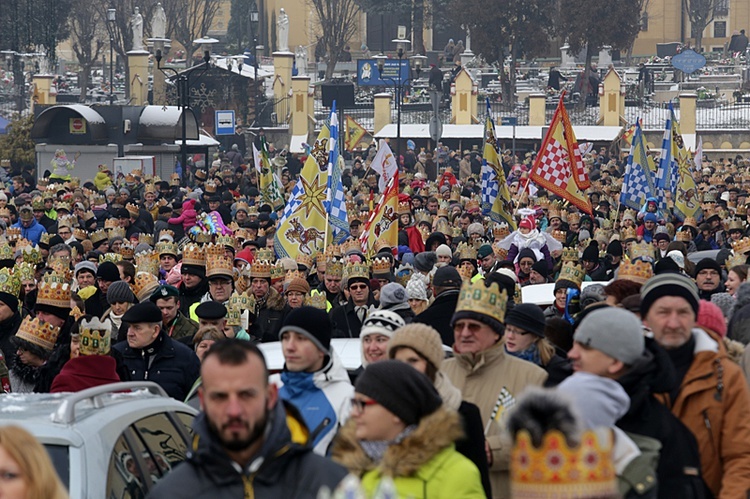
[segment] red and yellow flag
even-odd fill
[[[346,128],[345,147],[347,151],[353,151],[367,133],[366,129],[350,116],[345,116],[346,122]]]
[[[536,159],[531,172],[530,177],[536,184],[565,199],[586,213],[592,214],[592,207],[589,199],[584,192],[590,185],[590,181],[584,165],[582,156],[566,110],[563,103],[564,91],[549,127],[548,132],[543,141],[541,150]]]
[[[370,216],[364,227],[359,239],[363,251],[368,258],[373,257],[375,242],[379,239],[384,239],[393,248],[397,247],[398,243],[398,171],[396,175],[390,179],[375,208],[371,211]]]

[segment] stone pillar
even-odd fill
[[[605,126],[620,126],[620,117],[624,115],[624,109],[622,106],[623,100],[621,97],[621,79],[618,73],[612,69],[607,74],[604,79],[602,84],[603,88],[603,95],[600,96],[600,122]]]
[[[534,93],[529,95],[529,126],[546,126],[546,96],[542,93]]]
[[[37,104],[43,105],[56,104],[56,93],[51,85],[55,76],[49,75],[43,75],[34,75],[32,79],[34,86],[34,98]]]
[[[290,131],[290,136],[308,136],[309,132],[309,116],[313,113],[309,106],[308,88],[310,84],[311,78],[307,76],[297,76],[292,78],[291,118]]]
[[[679,95],[680,111],[680,130],[682,134],[696,134],[697,95],[694,93],[684,93]],[[704,148],[706,148],[706,144],[704,142]]]
[[[283,52],[273,52],[274,70],[274,75],[273,88],[275,104],[275,112],[280,124],[285,119],[286,113],[290,107],[286,98],[289,96],[292,89],[292,73],[294,57],[293,53],[287,51]]]
[[[379,93],[374,96],[374,120],[373,135],[377,134],[387,125],[392,123],[391,116],[391,106],[392,96],[388,93]]]
[[[166,88],[165,82],[166,78],[164,73],[158,69],[155,61],[152,68],[153,74],[153,105],[167,105]],[[155,55],[157,50],[161,50],[163,61],[166,61],[171,45],[171,40],[164,38],[149,38],[148,41],[153,43],[153,50]]]
[[[148,64],[149,52],[142,50],[133,50],[126,53],[128,63],[130,80],[129,84],[130,92],[130,105],[137,106],[148,105],[148,81],[149,69]]]
[[[451,86],[452,104],[452,123],[457,124],[472,124],[476,122],[477,108],[477,96],[475,92],[475,84],[473,79],[465,69],[461,69]]]

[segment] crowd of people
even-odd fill
[[[513,198],[516,227],[494,223],[482,213],[479,194],[482,159],[478,150],[452,151],[440,143],[434,151],[416,151],[412,144],[399,162],[398,242],[379,239],[368,249],[358,240],[378,192],[378,177],[370,167],[375,147],[354,158],[344,177],[351,238],[311,255],[301,252],[294,258],[276,258],[273,241],[282,209],[263,203],[256,173],[235,147],[166,180],[136,171],[116,179],[104,164],[93,180],[13,172],[0,203],[0,337],[2,390],[10,393],[70,392],[117,381],[148,380],[159,384],[170,396],[202,409],[193,426],[197,437],[187,461],[161,480],[148,497],[315,497],[322,487],[360,489],[368,497],[391,493],[399,497],[454,498],[562,497],[745,497],[750,489],[750,353],[744,348],[750,339],[747,202],[750,173],[744,160],[707,162],[697,176],[704,219],[679,221],[650,199],[639,213],[619,206],[624,160],[605,149],[586,153],[592,213],[582,212],[557,197],[527,185],[533,154],[518,159],[505,150],[501,157]],[[283,150],[273,160],[287,195],[295,183],[303,160]],[[359,338],[362,366],[347,370],[332,343],[335,338]],[[279,341],[285,362],[282,372],[270,375],[258,344]],[[696,260],[694,252],[708,250],[709,257]]]

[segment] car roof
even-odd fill
[[[687,258],[695,264],[699,263],[702,260],[706,258],[714,260],[716,259],[720,250],[702,250],[704,251],[699,251],[691,253],[688,253]]]
[[[551,305],[554,301],[555,297],[554,290],[555,283],[545,283],[539,284],[528,285],[521,288],[521,303],[532,303],[541,306]],[[607,285],[609,281],[584,281],[581,285],[581,289],[584,289],[589,286],[596,284]]]
[[[336,353],[345,369],[349,371],[354,370],[360,367],[362,363],[360,342],[360,338],[335,338],[331,340],[331,347]],[[285,362],[280,341],[260,343],[258,346],[263,353],[266,360],[267,367],[269,371],[282,371]]]

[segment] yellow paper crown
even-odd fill
[[[477,261],[477,249],[470,245],[465,242],[461,242],[456,248],[456,254],[460,260],[470,260]]]
[[[599,434],[589,431],[583,433],[579,445],[571,447],[563,434],[558,429],[545,433],[540,447],[535,447],[528,430],[522,430],[516,436],[511,455],[511,493],[512,497],[541,498],[566,497],[571,498],[618,497],[616,472],[612,460],[612,443],[611,432],[608,441],[602,442]]]
[[[272,282],[275,282],[284,278],[285,278],[286,270],[281,262],[277,262],[271,265],[270,271],[270,275]],[[302,274],[295,270],[294,272],[300,275]]]
[[[46,232],[41,235],[40,240],[40,244],[43,244],[49,246],[50,241],[51,237],[53,237],[50,233]],[[1,213],[0,217],[2,217]]]
[[[341,253],[343,255],[350,251],[355,250],[361,252],[361,246],[359,242],[353,239],[351,239],[344,242],[340,245]]]
[[[202,244],[209,243],[212,241],[212,234],[209,232],[202,231],[195,234],[191,233],[190,234],[190,235],[195,242],[198,243]]]
[[[126,209],[129,213],[132,218],[138,218],[138,217],[140,213],[139,207],[134,204],[130,203],[127,203],[125,207]]]
[[[37,304],[42,304],[66,309],[70,309],[70,304],[71,290],[69,284],[70,279],[63,275],[53,272],[44,275],[38,289]]]
[[[229,302],[229,308],[235,308],[241,310],[248,310],[254,313],[257,305],[254,295],[245,293],[236,293],[236,292],[231,295]]]
[[[261,248],[256,251],[255,255],[255,259],[271,262],[275,262],[275,256],[273,250],[268,248]]]
[[[252,262],[251,266],[250,271],[251,278],[271,278],[271,271],[272,263],[268,261],[264,260],[259,260],[257,259]]]
[[[73,231],[73,235],[77,240],[82,241],[88,238],[88,234],[86,230],[79,228],[75,228]]]
[[[163,255],[171,255],[176,257],[179,253],[179,248],[177,244],[178,243],[164,241],[157,243],[155,249],[160,258]]]
[[[552,237],[559,242],[564,243],[567,239],[567,232],[562,230],[554,230],[552,233]]]
[[[158,238],[159,240],[160,241],[167,236],[169,236],[172,240],[173,241],[175,236],[174,231],[168,229],[164,229],[159,232]],[[169,240],[169,238],[166,239]]]
[[[415,211],[414,215],[415,221],[415,223],[423,222],[427,221],[425,222],[431,223],[432,221],[432,215],[427,211],[423,209],[420,209]]]
[[[386,275],[391,273],[391,263],[390,259],[378,257],[373,260],[372,265],[372,271],[373,275]]]
[[[136,268],[138,272],[147,272],[157,276],[159,275],[159,255],[152,250],[148,250],[146,251],[142,251],[134,256],[134,260]]]
[[[745,265],[747,259],[746,255],[739,253],[735,253],[728,258],[725,265],[728,270],[731,270],[734,266]]]
[[[634,260],[638,258],[644,258],[653,261],[655,256],[655,247],[651,244],[644,241],[640,243],[632,243],[629,248],[628,253],[630,260]]]
[[[208,255],[206,261],[206,277],[209,278],[216,276],[222,276],[232,278],[233,276],[233,266],[231,260],[223,255],[218,256],[216,255]]]
[[[25,246],[22,251],[22,258],[24,262],[29,263],[36,265],[42,263],[43,261],[41,250],[38,246],[30,247],[32,246]]]
[[[95,231],[90,235],[91,242],[95,244],[108,239],[110,237],[104,229],[100,229]]]
[[[504,323],[508,295],[505,289],[501,292],[497,283],[493,283],[488,288],[482,278],[473,283],[469,280],[463,282],[456,307],[456,312],[475,312],[489,317],[501,323]]]
[[[581,284],[585,277],[585,272],[582,267],[572,262],[565,262],[562,267],[559,275],[556,281],[565,280],[570,281],[576,284],[580,288]]]
[[[141,243],[149,245],[149,246],[153,246],[154,244],[153,234],[150,234],[140,233],[138,239],[138,243],[141,244]]]
[[[125,229],[121,227],[115,227],[109,230],[109,238],[110,240],[118,237],[125,239],[126,233]]]
[[[113,218],[109,218],[105,220],[104,229],[107,230],[111,230],[117,228],[119,228],[119,222],[117,219]]]
[[[737,230],[744,231],[745,225],[743,221],[739,219],[731,219],[724,221],[725,227],[727,227],[727,231]]]
[[[625,279],[644,284],[649,278],[653,277],[653,269],[651,263],[639,260],[634,262],[627,261],[623,261],[618,268],[617,275],[617,280]]]
[[[22,283],[25,281],[30,281],[35,279],[35,275],[36,271],[35,265],[29,262],[21,262],[23,263],[18,263],[14,266],[13,273],[17,276],[20,283]]]
[[[449,205],[448,201],[443,200],[439,203],[439,207],[437,211],[437,216],[440,217],[448,217],[449,215]]]
[[[493,237],[496,239],[503,239],[510,234],[510,230],[508,224],[504,223],[499,224],[495,224],[493,228]]]
[[[579,259],[579,253],[577,249],[573,247],[569,248],[563,248],[561,258],[561,262],[577,262]]]
[[[148,299],[157,288],[159,284],[158,278],[153,273],[139,271],[136,274],[132,287],[137,299],[141,302]]]
[[[80,327],[80,354],[85,356],[90,355],[106,355],[110,353],[111,339],[111,332],[112,326],[110,320],[101,321],[95,317],[90,321],[82,320]]]
[[[677,241],[686,242],[690,242],[692,239],[692,235],[689,230],[679,230],[675,235],[675,240]]]
[[[120,253],[113,253],[109,252],[111,253],[106,253],[99,256],[99,263],[110,262],[117,264],[115,263],[122,261],[123,257],[124,256]]]
[[[21,238],[21,228],[19,227],[9,227],[6,231],[6,237],[10,242],[14,242]]]
[[[323,310],[327,310],[327,303],[326,294],[321,292],[313,294],[308,294],[305,299],[305,305],[309,306]]]
[[[368,265],[364,263],[355,262],[346,264],[344,273],[345,273],[347,279],[359,278],[369,280],[370,276],[370,270]]]
[[[0,292],[11,294],[16,297],[20,295],[21,282],[19,275],[13,272],[8,268],[0,269]],[[33,270],[32,275],[33,277]]]
[[[122,244],[120,248],[120,254],[123,259],[129,260],[133,260],[134,256],[135,248],[130,242],[126,240]]]
[[[216,244],[223,248],[225,247],[236,248],[236,240],[234,236],[230,235],[221,235],[216,238]]]
[[[732,244],[732,249],[735,254],[744,254],[750,251],[750,237],[745,237],[733,243]]]
[[[579,213],[575,212],[573,213],[568,213],[567,218],[567,223],[570,224],[580,224],[581,215]]]
[[[75,321],[78,321],[80,318],[85,316],[85,313],[81,311],[79,307],[75,306],[71,311],[69,315],[74,318]]]
[[[296,256],[295,260],[297,264],[299,264],[303,265],[309,269],[313,268],[313,257],[310,255],[300,252],[296,255]]]
[[[190,243],[183,250],[183,256],[182,261],[183,265],[205,266],[205,262],[206,258],[204,249],[196,244]]]
[[[326,268],[325,275],[334,278],[342,278],[343,276],[344,266],[343,261],[339,258],[332,258],[326,260]]]
[[[21,323],[15,336],[21,339],[40,347],[46,351],[50,352],[54,349],[60,328],[36,318],[31,318],[30,316],[26,316]]]

